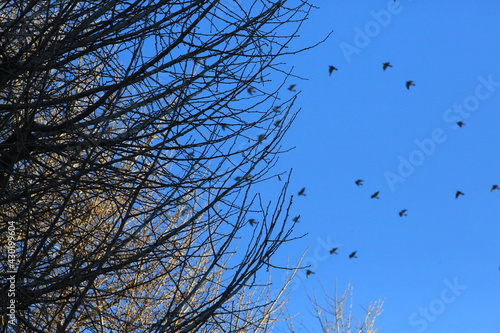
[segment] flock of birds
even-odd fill
[[[397,214],[401,217],[407,216],[407,209],[403,209]],[[306,196],[305,192],[307,188],[303,187],[298,193],[298,196]],[[378,191],[371,195],[370,199],[379,199],[379,195],[380,191]],[[357,258],[357,251],[354,251],[349,254],[349,259]],[[338,254],[338,247],[334,247],[328,252],[331,254]],[[357,186],[362,186],[364,181],[365,180],[359,179],[354,182]],[[496,190],[500,190],[500,185],[494,184],[496,185],[492,185],[491,192]],[[311,274],[315,274],[315,272],[307,268],[306,273],[306,277],[309,277]],[[460,196],[465,194],[458,190],[455,194],[456,199]],[[294,218],[294,222],[298,222],[300,215],[298,217]]]
[[[328,65],[328,73],[330,76],[335,72],[333,71],[338,71],[338,68],[332,65]],[[390,62],[383,62],[382,65],[382,70],[386,71],[389,67],[393,67]],[[408,80],[405,84],[406,88],[409,90],[411,86],[415,86],[414,81]],[[377,191],[371,195],[370,199],[380,199],[379,195],[381,191]],[[407,216],[408,209],[403,209],[397,214],[401,217]],[[461,190],[457,190],[455,194],[455,198],[457,199],[461,196],[465,195]],[[306,196],[305,192],[307,188],[303,187],[298,193],[298,196]],[[357,251],[354,251],[349,254],[349,259],[357,258]],[[291,84],[288,88],[289,91],[296,92],[296,84]],[[338,254],[338,247],[334,247],[328,252],[331,254]],[[491,192],[495,191],[500,189],[500,185],[494,184],[496,185],[492,185]],[[359,179],[354,182],[358,186],[362,186],[364,181],[363,179]],[[312,274],[315,274],[315,272],[307,268],[306,273],[306,277],[308,277]],[[256,90],[252,87],[248,87],[247,91],[251,96],[254,92]],[[258,222],[254,219],[249,219],[248,223],[253,226]],[[461,121],[457,121],[456,123],[459,127],[463,127],[466,124]],[[300,218],[300,215],[293,217],[293,222],[299,222]],[[265,138],[258,137],[259,141],[261,141]],[[275,126],[279,126],[278,122]],[[281,179],[278,175],[278,179],[281,180]]]

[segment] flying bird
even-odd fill
[[[303,188],[298,192],[298,196],[306,196],[305,192],[306,188],[305,187]]]
[[[379,191],[375,192],[375,193],[371,195],[371,199],[375,198],[379,199],[378,195],[380,191]]]
[[[308,278],[311,274],[315,274],[316,273],[311,270],[307,269],[306,272],[306,277]]]
[[[415,83],[414,82],[410,80],[411,81],[407,81],[406,83],[406,87],[409,91],[410,87],[411,86],[415,86]]]
[[[460,191],[457,191],[455,195],[455,198],[457,198],[461,195],[464,195],[464,193]]]
[[[407,213],[407,209],[404,209],[400,211],[399,214],[400,217],[407,216],[406,211]]]
[[[355,184],[359,186],[363,185],[364,180],[360,179],[359,179],[355,181]]]
[[[300,218],[300,215],[297,215],[299,216],[295,216],[293,219],[293,222],[297,222],[295,223],[299,222]]]
[[[248,222],[251,226],[255,226],[253,225],[257,224],[257,221],[254,219],[252,218],[248,220]]]
[[[253,94],[255,90],[255,88],[251,87],[250,86],[247,90],[247,91],[250,95],[254,95]]]
[[[349,256],[350,259],[354,258],[358,258],[356,255],[357,251],[353,251],[355,252],[352,252]]]
[[[491,192],[496,191],[494,190],[500,189],[499,185],[493,185],[491,189]]]
[[[383,68],[384,72],[388,67],[394,67],[389,63],[391,62],[384,62],[383,64]]]
[[[292,91],[293,92],[297,91],[295,90],[296,84],[293,84],[289,86],[288,90]]]
[[[334,66],[330,65],[329,68],[329,74],[330,76],[333,72],[334,71],[339,69]]]
[[[331,254],[339,254],[337,253],[338,247],[334,247],[336,248],[332,248],[329,252]]]
[[[461,127],[465,125],[466,124],[461,121],[458,121],[457,124],[460,128]]]

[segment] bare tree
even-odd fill
[[[286,194],[287,180],[275,202],[267,204],[254,187],[275,176],[269,173],[283,151],[279,143],[295,116],[291,109],[296,95],[281,87],[288,75],[278,57],[295,52],[287,49],[312,7],[306,1],[264,0],[239,1],[91,0],[7,0],[0,3],[0,193],[1,264],[4,272],[13,271],[8,261],[8,232],[14,231],[16,261],[15,278],[15,326],[8,316],[3,317],[3,331],[32,332],[220,332],[263,331],[271,328],[280,299],[266,297],[269,284],[258,284],[257,271],[272,267],[271,258],[280,245],[292,239],[288,212],[291,202]],[[3,306],[11,301],[4,278],[0,289]]]
[[[323,295],[327,305],[323,305],[323,302],[317,298],[316,294],[312,297],[310,297],[310,301],[313,307],[313,315],[317,320],[322,333],[376,333],[379,329],[375,327],[375,322],[378,316],[382,313],[383,303],[380,299],[369,304],[368,308],[364,309],[364,315],[362,319],[358,319],[353,313],[353,289],[350,283],[340,296],[336,287],[333,297],[323,288]],[[297,331],[290,317],[287,321],[290,332],[297,332]],[[303,319],[303,317],[298,318]]]

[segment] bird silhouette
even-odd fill
[[[251,226],[255,226],[253,225],[257,224],[257,221],[254,219],[252,218],[248,220],[248,222]]]
[[[491,192],[496,191],[494,190],[500,189],[500,186],[498,185],[493,185],[491,189]]]
[[[275,106],[274,108],[273,106],[273,111],[275,112],[279,112],[280,111],[279,106]]]
[[[247,90],[247,91],[250,95],[254,95],[253,94],[255,90],[255,88],[251,87],[250,86]]]
[[[375,198],[379,199],[378,195],[380,191],[379,191],[375,192],[375,193],[371,195],[371,199]]]
[[[308,278],[311,274],[315,274],[315,272],[311,271],[313,270],[307,269],[306,272],[306,277]]]
[[[333,72],[334,71],[339,69],[334,66],[330,65],[329,68],[329,74],[330,76]]]
[[[363,185],[364,180],[360,179],[359,179],[355,181],[355,184],[359,186]]]
[[[414,82],[410,80],[411,81],[407,81],[406,83],[406,87],[409,91],[410,87],[411,86],[415,86],[415,83]]]
[[[464,195],[464,193],[460,191],[457,191],[455,195],[455,198],[457,198],[461,195]]]
[[[461,121],[458,121],[457,124],[460,128],[461,127],[465,125],[466,124]]]
[[[336,248],[332,248],[329,252],[331,254],[339,254],[337,253],[338,247],[334,247]]]
[[[259,143],[263,141],[265,139],[265,135],[263,134],[259,134],[257,140]]]
[[[384,62],[383,64],[383,68],[384,72],[388,67],[394,67],[389,63],[391,62]]]
[[[355,252],[352,252],[349,256],[350,259],[354,258],[358,258],[356,255],[357,251],[353,251]]]
[[[299,216],[295,216],[293,219],[293,222],[297,222],[295,223],[299,222],[300,218],[300,215],[297,215]]]
[[[289,86],[288,90],[292,91],[293,92],[297,91],[295,90],[296,84],[293,84]]]
[[[274,126],[277,127],[281,125],[282,121],[282,119],[275,121]]]
[[[404,209],[400,211],[399,214],[400,217],[407,216],[406,211],[407,213],[407,209]]]
[[[306,196],[305,192],[306,188],[305,187],[301,189],[298,193],[299,196]]]

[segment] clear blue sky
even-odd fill
[[[296,146],[295,150],[282,157],[277,168],[283,170],[293,167],[292,189],[295,193],[293,213],[302,217],[295,233],[309,233],[306,237],[283,249],[275,262],[289,258],[296,261],[308,247],[305,262],[317,273],[306,280],[304,271],[294,280],[290,304],[292,311],[303,313],[294,321],[314,328],[306,294],[321,293],[321,284],[333,293],[335,280],[342,290],[350,280],[354,288],[354,311],[362,316],[364,306],[380,297],[385,300],[383,313],[378,320],[383,332],[474,333],[500,332],[500,190],[490,192],[492,184],[500,184],[500,6],[498,0],[474,1],[448,1],[400,0],[372,1],[329,0],[316,2],[321,8],[314,11],[302,30],[296,47],[317,41],[333,29],[333,34],[324,44],[310,51],[287,58],[287,64],[294,67],[294,73],[308,79],[303,81],[292,78],[287,83],[296,83],[300,94],[297,104],[302,110],[283,143],[287,147]],[[330,247],[339,247],[339,255],[326,255]],[[296,192],[305,185],[307,197],[297,197]],[[382,72],[382,62],[390,61],[393,67]],[[417,84],[408,91],[404,83],[411,79]],[[335,65],[339,70],[328,76],[328,65]],[[358,259],[347,259],[348,253],[358,250]],[[397,216],[400,209],[407,209],[408,217]],[[375,191],[380,191],[380,199],[369,199]],[[359,187],[354,184],[357,178],[366,182]],[[458,119],[466,123],[461,129],[456,126]],[[457,189],[466,194],[455,199]]]

